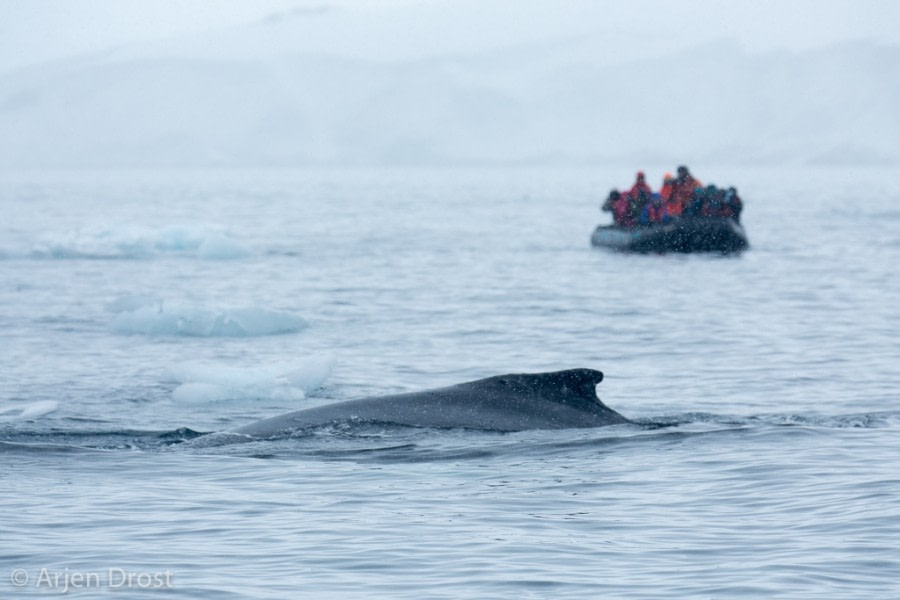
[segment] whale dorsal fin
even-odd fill
[[[523,395],[538,395],[544,398],[580,408],[594,407],[600,402],[596,394],[596,385],[603,380],[603,373],[596,370],[584,368],[579,368],[553,372],[539,373],[511,374],[498,376],[472,383],[491,383],[504,389]]]

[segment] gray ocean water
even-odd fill
[[[0,180],[0,597],[248,598],[900,598],[900,171],[884,168],[716,168],[691,165],[703,181],[739,187],[751,249],[740,256],[628,256],[589,247],[592,227],[610,218],[597,210],[609,187],[627,185],[633,173],[620,169],[464,169],[5,173]],[[504,373],[548,371],[592,367],[607,374],[597,392],[607,405],[642,424],[595,429],[507,433],[366,426],[326,428],[294,437],[245,443],[209,434],[298,408],[355,397],[427,389]]]

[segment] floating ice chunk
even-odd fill
[[[42,258],[75,259],[83,258],[104,259],[147,259],[162,255],[182,255],[211,260],[223,260],[243,258],[253,254],[245,245],[218,227],[199,225],[188,225],[152,229],[128,226],[99,230],[76,230],[61,234],[47,234],[31,251],[32,256]]]
[[[229,309],[219,310],[193,306],[165,307],[162,303],[155,305],[144,305],[134,310],[119,312],[112,324],[113,330],[119,333],[130,334],[163,335],[178,335],[202,337],[249,337],[293,333],[301,330],[309,325],[300,316],[258,308]]]
[[[143,294],[129,294],[118,297],[113,301],[106,305],[106,309],[111,312],[119,313],[126,312],[132,312],[147,306],[155,306],[160,307],[162,304],[162,300],[154,296]]]
[[[176,402],[193,404],[263,400],[294,401],[303,400],[309,392],[321,386],[333,369],[334,360],[330,357],[311,357],[299,362],[272,364],[254,368],[236,368],[229,366],[212,366],[193,363],[183,364],[170,368],[167,379],[181,384],[173,392],[173,398]]]
[[[295,332],[307,327],[307,323],[301,318],[290,314],[255,308],[235,309],[216,315],[213,324],[210,335],[235,337],[269,335]]]
[[[146,258],[154,254],[154,249],[151,241],[134,229],[123,228],[115,231],[107,230],[75,230],[60,234],[49,233],[43,236],[41,240],[32,250],[32,255],[39,258],[74,259],[88,258],[103,259],[126,258]]]
[[[211,260],[229,260],[243,258],[249,256],[251,253],[248,248],[233,238],[223,234],[216,234],[208,237],[201,243],[197,250],[197,256],[202,259]]]
[[[238,389],[219,384],[198,382],[180,384],[173,392],[172,397],[176,402],[190,404],[200,404],[226,401],[235,399],[241,396],[246,396],[250,390],[245,388],[240,390],[241,394],[238,394]]]
[[[38,402],[13,404],[5,405],[0,403],[0,422],[6,422],[38,419],[58,409],[59,403],[56,401],[36,401]]]
[[[175,252],[194,251],[202,244],[205,234],[203,228],[178,226],[170,226],[157,231],[148,231],[144,232],[145,237],[150,238],[153,242],[155,249],[162,252]]]

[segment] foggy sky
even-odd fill
[[[448,20],[448,35],[457,35],[457,45],[465,44],[465,31],[475,38],[502,31],[513,41],[526,41],[596,30],[613,30],[633,33],[638,44],[641,37],[675,35],[700,41],[716,38],[735,39],[750,51],[778,48],[801,49],[852,39],[863,39],[900,44],[900,3],[889,0],[683,0],[635,0],[627,3],[596,0],[338,0],[259,0],[252,2],[238,0],[31,0],[0,3],[0,71],[138,42],[224,28],[260,20],[271,13],[299,7],[314,8],[328,6],[351,11],[437,11]]]

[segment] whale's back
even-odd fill
[[[269,437],[292,431],[342,422],[379,423],[416,427],[461,428],[502,431],[596,427],[630,422],[625,417],[605,406],[596,396],[596,386],[603,378],[602,372],[589,369],[573,369],[551,373],[503,375],[427,391],[406,393],[341,402],[298,411],[260,421],[234,431],[255,437]]]

